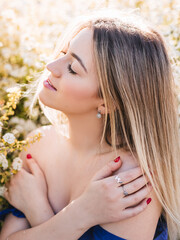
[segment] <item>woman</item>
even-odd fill
[[[10,239],[59,239],[76,239],[80,237],[83,229],[84,234],[80,239],[148,239],[159,239],[155,232],[159,230],[158,220],[162,215],[167,223],[169,238],[178,240],[180,235],[180,199],[179,172],[180,168],[179,157],[180,151],[179,147],[178,128],[171,69],[166,50],[161,36],[137,16],[114,12],[113,17],[108,16],[109,12],[105,11],[104,15],[99,13],[86,19],[76,25],[60,46],[54,61],[46,65],[49,72],[48,79],[40,83],[41,88],[38,92],[39,99],[46,107],[44,111],[54,125],[59,120],[59,111],[65,115],[68,121],[69,138],[65,138],[58,134],[58,130],[54,126],[40,131],[45,135],[42,139],[28,150],[37,161],[42,170],[39,169],[35,162],[28,161],[31,174],[24,170],[12,178],[6,198],[17,208],[23,211],[32,227],[23,234],[23,231],[19,231],[28,227],[28,222],[24,219],[20,226],[16,225],[17,221],[10,216],[5,223],[4,232],[10,232]],[[99,170],[117,156],[121,156],[122,164],[121,168],[116,172],[120,178],[115,178],[120,187],[118,193],[113,189],[114,177],[108,177],[114,171]],[[136,175],[131,180],[123,179],[123,172],[133,168],[140,166],[143,172],[152,184],[153,190],[149,194],[150,188],[142,187],[148,181]],[[71,216],[76,216],[76,235],[72,229],[71,236],[65,238],[59,226],[64,227],[64,232],[69,231],[62,220],[73,222]],[[144,211],[137,215],[123,218],[123,209],[131,211],[139,202]],[[108,201],[103,197],[98,203],[99,196],[106,196],[101,193],[102,186],[108,192],[113,191],[111,204],[103,205]],[[114,219],[105,207],[119,209],[119,216]],[[147,194],[152,200],[151,204],[145,209],[145,198]],[[167,239],[166,230],[161,224],[162,233],[160,239]],[[82,217],[78,215],[75,209],[80,209],[79,206],[86,206],[82,212]],[[103,177],[104,184],[95,190],[95,183],[100,183]],[[42,206],[41,218],[38,217],[39,206]],[[42,176],[44,172],[47,183],[48,191]],[[79,228],[79,222],[83,220],[83,226]],[[102,224],[97,227],[88,229],[96,224]],[[92,221],[97,211],[96,221]],[[39,197],[33,200],[32,194]],[[24,180],[28,185],[23,188]],[[51,216],[59,211],[55,218]],[[92,178],[100,181],[91,182]],[[25,160],[25,152],[21,157]],[[41,179],[37,176],[41,171]],[[32,200],[28,202],[27,195]],[[118,170],[116,165],[113,170]],[[132,198],[136,200],[133,204]],[[45,237],[50,233],[49,238]],[[58,235],[60,230],[62,235]]]

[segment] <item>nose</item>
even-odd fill
[[[56,59],[58,60],[55,60],[47,64],[46,67],[51,73],[54,77],[59,78],[61,76],[60,59]]]

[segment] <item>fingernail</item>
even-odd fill
[[[146,202],[148,206],[148,204],[153,200],[150,198],[148,198]]]
[[[27,156],[27,159],[31,159],[32,158],[31,154],[27,154],[26,158]]]
[[[115,162],[119,162],[120,160],[120,156],[119,156],[113,161]]]

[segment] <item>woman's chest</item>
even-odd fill
[[[54,161],[50,163],[52,164],[47,164],[46,168],[44,170],[45,177],[47,182],[48,192],[48,196],[49,202],[55,213],[59,212],[61,210],[68,204],[69,196],[69,180],[68,178],[69,174],[69,170],[57,159],[53,159]]]
[[[63,158],[63,162],[58,159],[54,159],[54,161],[48,164],[48,165],[44,170],[45,176],[47,181],[48,189],[48,195],[49,201],[55,213],[59,212],[73,200],[80,196],[90,182],[93,175],[101,168],[103,164],[96,164],[92,163],[87,165],[86,162],[81,162],[77,161],[73,163],[70,157],[64,154]]]

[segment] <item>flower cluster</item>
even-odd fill
[[[10,179],[11,175],[15,174],[21,169],[23,162],[21,161],[23,160],[18,157],[19,152],[21,151],[30,144],[40,139],[41,136],[40,133],[32,137],[25,140],[18,140],[12,132],[9,123],[9,118],[14,115],[21,93],[20,89],[17,90],[19,91],[12,91],[7,94],[7,100],[2,101],[0,107],[0,210],[7,207],[9,205],[3,197],[5,190],[6,190],[5,185]]]
[[[25,140],[18,140],[12,132],[9,132],[9,117],[13,115],[17,105],[19,99],[21,95],[21,93],[19,89],[18,92],[12,92],[7,95],[7,102],[4,102],[0,107],[0,127],[1,125],[0,138],[0,186],[7,182],[9,179],[10,175],[16,173],[16,171],[20,169],[22,165],[22,161],[18,156],[17,158],[18,153],[24,149],[29,144],[34,142],[40,138],[40,134],[36,135],[31,138],[32,139],[28,138]]]

